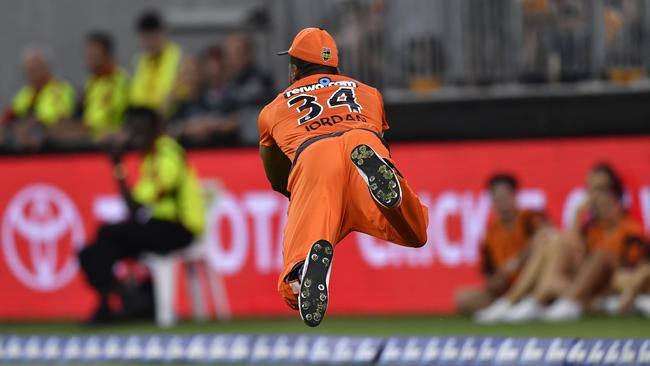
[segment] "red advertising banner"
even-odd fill
[[[425,247],[417,249],[399,247],[356,233],[349,235],[337,248],[332,275],[330,313],[335,314],[370,313],[374,314],[450,312],[453,308],[453,293],[459,286],[481,282],[477,267],[481,237],[490,215],[490,202],[485,190],[485,180],[495,172],[512,172],[519,177],[522,188],[519,199],[523,206],[545,208],[556,225],[563,226],[584,195],[583,183],[586,172],[596,162],[607,161],[620,171],[626,181],[627,199],[633,212],[650,230],[650,137],[571,139],[541,141],[396,144],[392,151],[400,169],[430,209],[429,241]],[[121,206],[111,177],[108,159],[99,154],[0,158],[0,293],[0,319],[82,318],[88,314],[94,303],[93,294],[83,281],[74,252],[92,240],[99,222],[119,219]],[[219,271],[225,284],[229,306],[234,316],[288,314],[288,310],[276,291],[276,279],[281,266],[281,243],[287,200],[269,189],[255,148],[189,152],[190,160],[204,179],[219,179],[223,192],[207,211],[208,225],[203,240],[208,264]],[[187,311],[186,291],[180,290],[178,299],[182,313]],[[136,173],[137,158],[132,157],[128,165],[131,172]]]

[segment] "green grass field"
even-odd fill
[[[332,317],[327,319],[317,328],[309,328],[303,325],[299,318],[267,319],[238,319],[225,322],[213,322],[203,323],[183,322],[171,329],[160,329],[152,324],[144,323],[133,323],[99,327],[87,327],[68,322],[10,323],[0,323],[0,334],[36,335],[51,334],[67,335],[150,333],[182,334],[205,333],[293,334],[367,335],[371,336],[412,335],[480,335],[525,337],[529,336],[546,337],[559,337],[612,338],[623,337],[650,338],[650,321],[640,317],[608,318],[604,317],[588,318],[580,321],[556,324],[540,323],[532,323],[516,325],[497,325],[485,326],[474,324],[470,319],[461,317],[447,317],[422,316],[402,317]]]

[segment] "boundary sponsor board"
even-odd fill
[[[545,209],[555,224],[563,226],[585,194],[582,187],[586,173],[595,162],[610,161],[624,176],[630,209],[646,228],[650,228],[650,137],[569,139],[528,141],[399,144],[392,146],[392,153],[401,170],[429,208],[429,241],[422,249],[402,248],[361,234],[351,233],[338,247],[332,278],[333,292],[329,310],[331,314],[377,314],[451,312],[453,293],[459,286],[480,283],[481,279],[478,269],[479,247],[486,222],[490,219],[490,205],[484,182],[494,172],[511,171],[520,178],[522,189],[518,198],[523,206]],[[125,212],[111,177],[108,159],[100,154],[81,154],[31,157],[0,157],[0,171],[7,172],[0,183],[0,292],[6,295],[0,310],[0,319],[81,318],[91,310],[94,298],[79,273],[74,256],[77,249],[91,241],[100,222],[119,220]],[[276,292],[277,276],[281,267],[281,240],[288,202],[285,198],[270,190],[256,150],[252,149],[190,151],[188,157],[203,179],[219,178],[224,191],[207,211],[207,229],[202,240],[207,250],[206,261],[223,276],[230,308],[234,316],[286,314],[290,312]],[[189,308],[185,288],[180,288],[178,301],[181,312],[187,314]],[[126,159],[131,181],[136,177],[138,156]],[[256,291],[245,291],[252,282],[257,285]]]
[[[305,364],[330,365],[460,365],[468,366],[497,365],[501,366],[618,365],[633,366],[650,365],[650,339],[602,339],[534,338],[459,337],[393,337],[389,338],[337,336],[275,335],[227,335],[215,334],[181,335],[128,335],[64,336],[24,336],[0,335],[0,363],[106,363],[125,362],[170,363]]]

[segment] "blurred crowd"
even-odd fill
[[[497,174],[489,180],[488,187],[496,214],[488,225],[482,249],[482,270],[486,280],[482,286],[459,289],[456,300],[459,311],[474,316],[475,321],[485,324],[501,322],[514,323],[533,321],[546,321],[551,322],[576,320],[588,313],[602,313],[617,315],[638,312],[650,318],[650,241],[644,234],[639,220],[627,207],[623,180],[613,167],[605,163],[599,163],[592,168],[586,178],[587,196],[574,213],[571,225],[562,231],[554,226],[543,212],[519,207],[516,199],[518,184],[516,177],[509,174]]]
[[[254,45],[245,33],[232,34],[222,43],[209,44],[200,54],[186,54],[167,35],[164,19],[155,11],[146,11],[138,17],[135,26],[141,49],[131,75],[114,60],[115,40],[107,32],[95,31],[87,35],[85,41],[85,59],[88,75],[82,90],[77,90],[67,81],[53,73],[47,47],[28,47],[23,51],[22,59],[25,84],[15,95],[0,117],[0,151],[34,152],[100,145],[122,127],[127,109],[144,107],[155,111],[165,122],[166,132],[186,146],[229,146],[244,143],[256,142],[257,114],[261,106],[273,98],[274,91],[270,77],[254,63]]]

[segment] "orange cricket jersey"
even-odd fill
[[[589,250],[602,249],[606,250],[618,259],[622,259],[625,256],[626,242],[630,239],[641,237],[643,232],[640,224],[630,215],[626,214],[613,229],[607,229],[602,222],[595,220],[587,225],[585,235],[587,246]]]
[[[316,136],[358,128],[370,129],[381,135],[388,127],[384,110],[382,97],[378,90],[346,76],[325,74],[316,74],[300,79],[280,94],[260,112],[259,119],[260,144],[264,146],[277,145],[292,161],[299,146],[308,139]]]
[[[496,219],[490,223],[487,227],[483,253],[489,257],[490,263],[494,270],[497,270],[508,262],[512,258],[518,255],[525,246],[530,238],[545,220],[545,216],[540,212],[526,209],[519,212],[512,227],[506,227],[500,220]]]

